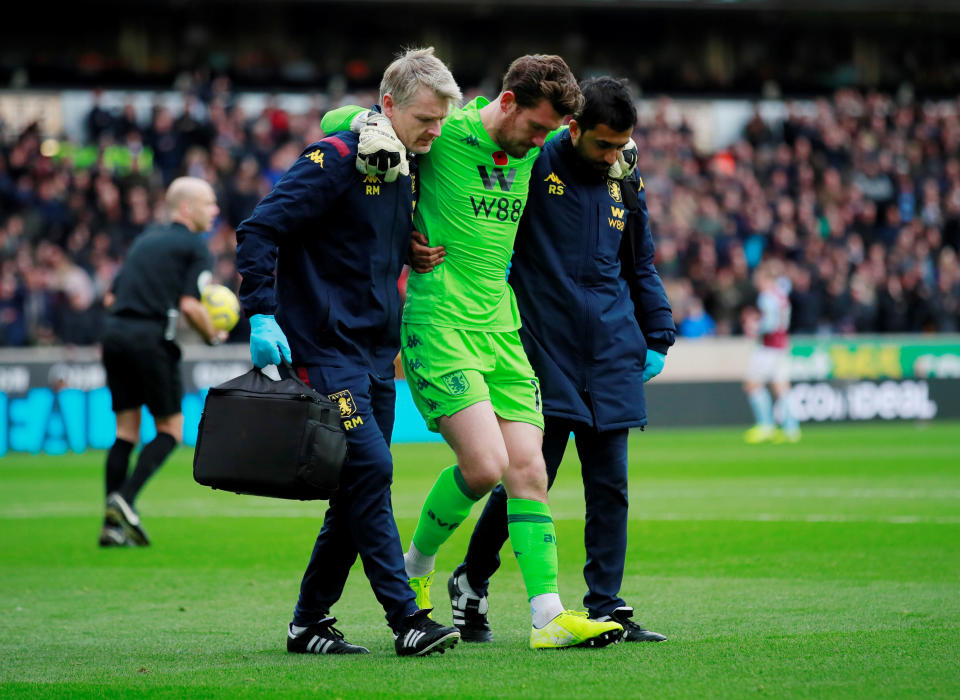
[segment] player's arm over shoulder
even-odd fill
[[[321,129],[327,134],[331,134],[344,131],[349,131],[353,118],[364,109],[362,107],[354,105],[347,105],[327,112],[321,120]]]
[[[569,129],[569,126],[565,124],[550,132],[549,132],[545,138],[545,143],[549,142]]]

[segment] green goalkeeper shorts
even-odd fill
[[[442,416],[450,416],[471,405],[489,400],[496,415],[505,420],[529,423],[542,429],[544,424],[539,383],[525,354],[517,331],[491,332],[463,330],[423,324],[403,324],[401,334],[403,369],[416,406],[425,420],[430,431],[438,432],[438,419]]]

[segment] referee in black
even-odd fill
[[[106,516],[99,538],[100,546],[146,546],[150,543],[133,503],[145,483],[160,467],[182,437],[181,399],[183,394],[180,365],[181,351],[175,339],[180,314],[212,345],[224,339],[227,333],[216,330],[200,298],[202,289],[211,281],[211,255],[199,234],[208,230],[219,211],[213,189],[204,179],[183,176],[171,182],[165,196],[171,223],[151,226],[134,241],[105,301],[108,311],[102,339],[102,357],[116,417],[116,440],[106,456]],[[133,473],[128,475],[130,455],[139,439],[142,405],[146,405],[156,421],[157,437],[141,449]]]

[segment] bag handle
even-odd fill
[[[283,358],[283,364],[291,376],[297,384],[315,394],[318,392],[314,389],[299,378],[298,374],[291,363],[284,358]]]
[[[292,364],[284,358],[281,358],[282,364],[287,370],[290,378],[301,387],[314,394],[320,395],[310,386],[301,380],[298,375]],[[264,376],[272,380],[264,371],[265,368],[260,368],[254,367],[254,370],[259,372]]]

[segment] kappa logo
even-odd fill
[[[421,378],[416,378],[416,384],[417,388],[420,392],[424,390],[430,386],[429,382],[425,379]]]
[[[566,185],[562,181],[553,171],[543,181],[551,184],[548,185],[548,193],[553,195],[562,196],[564,193]]]
[[[410,333],[407,337],[405,345],[406,348],[411,349],[423,345],[422,341],[416,334]]]
[[[327,396],[330,400],[337,404],[342,418],[348,417],[354,415],[357,410],[355,402],[350,391],[346,389]]]
[[[418,358],[416,358],[409,362],[409,368],[408,366],[409,371],[413,371],[421,369],[425,366],[423,362]]]
[[[462,395],[470,389],[470,385],[463,372],[458,370],[443,376],[442,379],[445,386],[450,394],[456,396]]]
[[[480,145],[479,139],[475,135],[469,134],[459,140],[464,143],[470,146],[477,147]]]
[[[622,202],[622,197],[620,185],[618,182],[609,179],[607,183],[608,187],[608,191],[612,199],[617,202]]]
[[[380,195],[380,185],[381,181],[378,176],[372,175],[366,175],[363,180],[366,195]]]
[[[551,182],[561,186],[565,186],[561,179],[552,171],[544,180],[546,182]]]
[[[323,168],[324,163],[324,154],[318,149],[306,155],[306,157],[316,164]]]

